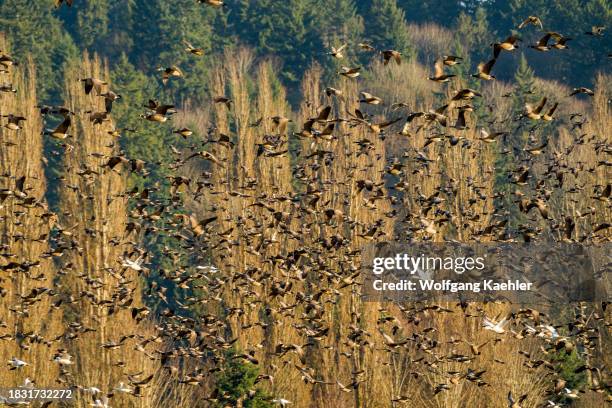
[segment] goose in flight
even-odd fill
[[[498,58],[502,50],[507,51],[512,51],[518,49],[519,47],[517,43],[520,39],[517,36],[511,35],[499,43],[495,43],[491,44],[494,49],[494,59]]]
[[[60,365],[60,366],[69,365],[73,364],[72,357],[73,356],[67,355],[61,355],[54,358],[53,361]]]
[[[104,396],[100,399],[95,399],[94,403],[90,403],[90,407],[91,406],[95,408],[111,408],[110,404],[109,406],[108,403],[108,397]]]
[[[521,403],[527,398],[527,394],[522,395],[519,399],[518,401],[515,401],[512,395],[512,391],[509,391],[507,396],[508,402],[508,408],[522,408]]]
[[[360,75],[360,71],[361,67],[359,67],[351,68],[345,66],[341,67],[341,69],[342,70],[337,73],[348,78],[356,78]]]
[[[145,269],[142,265],[143,261],[142,257],[139,257],[137,260],[133,261],[127,258],[121,258],[122,266],[128,268],[129,268],[137,272],[141,272]]]
[[[579,397],[578,392],[577,390],[573,390],[568,388],[564,388],[562,395],[568,398],[573,399],[578,399]]]
[[[537,106],[534,107],[533,105],[526,103],[525,106],[525,116],[533,120],[538,120],[542,118],[542,110],[547,102],[547,98],[545,97],[544,96]]]
[[[462,57],[451,55],[446,55],[442,57],[443,64],[449,66],[453,66],[461,63]]]
[[[491,74],[491,71],[493,67],[496,62],[495,58],[487,62],[481,62],[477,67],[478,73],[471,75],[474,77],[480,79],[487,80],[491,80],[495,79],[495,76]]]
[[[282,398],[278,398],[276,399],[272,399],[272,402],[279,405],[281,408],[285,408],[288,404],[292,404],[292,402],[286,399]]]
[[[164,68],[160,68],[157,70],[162,72],[162,81],[163,85],[166,85],[171,78],[176,78],[183,77],[183,74],[180,68],[176,66],[169,66],[171,67]]]
[[[578,88],[574,88],[572,92],[571,92],[569,96],[573,96],[579,94],[585,94],[589,96],[594,96],[595,94],[596,93],[592,90],[588,88],[584,87],[580,87]]]
[[[383,99],[372,94],[367,92],[361,92],[360,94],[360,98],[358,102],[373,105],[378,105],[383,103]]]
[[[346,43],[341,46],[337,48],[333,46],[331,47],[331,51],[326,54],[331,56],[337,59],[341,59],[344,58],[343,50],[347,47],[348,43],[347,45]]]
[[[33,381],[29,378],[25,378],[24,381],[23,385],[20,386],[20,388],[22,388],[31,389],[35,387],[35,382]]]
[[[107,85],[108,85],[107,82],[101,80],[96,78],[91,77],[89,78],[81,79],[78,81],[83,82],[84,82],[84,90],[86,95],[88,95],[94,90],[96,91],[99,96],[102,92],[102,88]]]
[[[128,386],[124,383],[123,382],[119,382],[119,385],[112,390],[123,393],[129,393],[127,394],[133,393],[133,389]]]
[[[551,48],[548,44],[548,43],[550,39],[553,35],[553,33],[546,33],[543,37],[539,39],[537,43],[533,45],[529,45],[529,48],[531,48],[541,52],[545,52],[550,50]]]
[[[507,324],[508,322],[506,317],[498,322],[494,321],[485,316],[483,320],[483,326],[485,330],[490,330],[494,332],[499,334],[503,334],[505,332],[505,328],[504,328]]]
[[[203,49],[198,47],[194,47],[191,43],[185,40],[183,42],[186,48],[184,50],[187,52],[197,56],[201,56],[205,53]]]
[[[4,127],[10,130],[18,130],[22,129],[21,125],[19,124],[23,121],[26,121],[26,118],[22,116],[12,115],[14,114],[10,114],[8,115],[2,115],[2,117],[4,117],[8,118],[8,123],[4,125]]]
[[[56,139],[62,140],[69,137],[68,131],[71,125],[71,118],[67,115],[64,120],[54,129],[49,129],[45,130],[44,134],[52,137]]]
[[[543,25],[541,19],[537,16],[528,16],[524,21],[519,24],[518,29],[521,29],[527,25],[532,24],[530,25],[535,25],[540,27],[540,29],[543,29]]]
[[[381,52],[383,59],[383,63],[384,65],[388,65],[388,63],[393,59],[399,66],[401,63],[401,54],[399,51],[395,50],[385,50]]]
[[[26,366],[30,364],[26,362],[15,357],[12,357],[12,359],[8,361],[8,365],[12,366],[11,367],[10,370],[13,370],[25,367]]]
[[[551,325],[541,325],[540,327],[543,329],[542,334],[543,338],[544,337],[550,338],[554,340],[560,337],[555,327]]]
[[[453,74],[445,74],[444,71],[444,60],[439,59],[435,61],[434,66],[434,75],[427,78],[429,79],[429,80],[440,83],[446,82],[450,82],[450,78],[457,76]]]

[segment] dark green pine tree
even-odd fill
[[[106,38],[108,34],[109,24],[109,4],[108,0],[90,0],[78,5],[76,22],[76,30],[72,31],[76,34],[75,39],[78,45],[82,48],[92,49],[100,43],[100,40]]]
[[[203,77],[205,77],[210,57],[197,57],[185,51],[185,42],[189,42],[195,47],[203,49],[206,55],[210,55],[213,46],[214,38],[213,30],[218,16],[223,10],[214,8],[188,0],[179,0],[172,2],[161,0],[135,0],[134,9],[134,16],[140,19],[138,23],[134,23],[131,37],[135,44],[129,57],[131,62],[135,64],[138,69],[157,79],[160,87],[168,91],[168,96],[174,98],[188,98],[205,94]],[[166,68],[171,66],[177,66],[184,74],[183,78],[171,80],[164,88],[161,84],[161,73],[157,70]]]
[[[463,12],[458,15],[456,24],[457,28],[458,36],[464,49],[469,52],[474,61],[487,61],[493,57],[493,51],[490,44],[494,42],[494,38],[490,32],[487,17],[487,13],[485,8],[479,7],[473,13]]]
[[[380,49],[394,49],[401,52],[406,57],[411,54],[410,43],[404,11],[398,7],[396,0],[373,0],[366,21],[366,35],[369,40],[373,41],[373,45]]]
[[[29,1],[15,0],[2,0],[0,4],[0,30],[6,34],[11,45],[11,53],[18,59],[24,62],[28,55],[32,55],[37,68],[37,77],[38,95],[40,100],[46,100],[53,99],[56,103],[60,100],[63,77],[61,68],[69,59],[76,58],[77,50],[69,34],[63,29],[61,21],[54,14],[54,9],[50,0],[33,0]]]
[[[514,78],[516,85],[514,95],[514,103],[515,109],[519,110],[523,109],[524,105],[527,100],[526,95],[532,95],[535,91],[535,77],[533,68],[529,64],[523,52],[521,53],[518,66]]]
[[[498,212],[507,212],[510,229],[516,231],[517,227],[525,220],[525,214],[518,210],[513,193],[516,189],[516,185],[509,183],[509,178],[517,167],[523,154],[522,150],[528,138],[528,132],[524,130],[527,126],[523,125],[518,128],[507,128],[503,129],[511,132],[509,136],[494,144],[498,151],[495,166],[495,190],[500,193],[494,201]],[[526,101],[526,96],[533,91],[535,83],[534,71],[529,65],[523,53],[521,53],[518,68],[514,75],[515,85],[513,93],[513,118],[524,112],[524,105]],[[524,117],[522,121],[528,120]],[[498,154],[502,152],[510,153]]]
[[[110,3],[109,16],[109,25],[107,34],[102,43],[99,43],[97,48],[112,62],[116,62],[123,53],[131,55],[134,50],[136,45],[134,41],[133,34],[136,27],[140,27],[140,23],[135,15],[135,0],[117,0]]]
[[[558,375],[567,382],[566,387],[570,389],[576,389],[583,390],[587,384],[587,377],[586,372],[578,369],[587,363],[575,349],[569,352],[562,348],[560,351],[553,352],[551,359],[556,364]],[[558,398],[560,403],[571,405],[573,401],[569,398],[562,395]]]
[[[324,13],[321,17],[321,23],[315,26],[324,45],[329,50],[332,46],[337,47],[347,44],[343,52],[344,58],[338,59],[331,56],[324,59],[314,55],[312,57],[320,62],[324,69],[326,82],[332,78],[336,79],[337,73],[342,65],[355,66],[365,64],[365,59],[360,62],[360,57],[366,57],[365,53],[359,53],[355,44],[363,40],[364,26],[363,18],[357,13],[357,9],[353,0],[331,0],[327,2],[320,0],[321,5],[320,10]]]
[[[134,25],[142,28],[140,21],[135,15],[135,0],[92,0],[77,4],[73,7],[62,7],[56,13],[62,20],[66,28],[79,48],[95,52],[109,59],[112,63],[118,59],[123,52],[130,55],[134,48]]]
[[[326,44],[335,39],[341,41],[354,42],[362,38],[364,27],[363,18],[357,12],[357,8],[353,0],[332,0],[328,1],[321,1],[320,9],[323,14],[321,17],[321,23],[316,27]]]
[[[258,368],[250,363],[244,363],[242,359],[234,358],[238,353],[233,349],[226,352],[225,366],[218,376],[216,381],[216,385],[220,396],[219,401],[214,406],[219,408],[228,406],[238,406],[238,400],[242,400],[242,406],[246,408],[273,408],[275,405],[270,401],[273,399],[260,389],[258,389],[255,382],[258,375]],[[251,390],[255,390],[254,396],[244,399],[244,398]]]
[[[262,55],[274,55],[279,57],[283,63],[281,77],[288,84],[295,85],[300,81],[302,74],[310,65],[314,57],[322,54],[324,48],[319,29],[322,22],[320,13],[319,0],[287,0],[280,2],[273,0],[241,0],[235,6],[235,14],[230,21],[240,39],[256,49]]]

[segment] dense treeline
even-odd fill
[[[184,82],[171,86],[172,90],[183,96],[202,96],[202,90],[197,79],[210,67],[210,57],[225,48],[240,45],[249,45],[259,56],[275,56],[281,68],[281,78],[285,84],[295,87],[307,67],[315,60],[334,71],[334,60],[325,54],[330,45],[370,40],[378,49],[394,48],[410,56],[420,51],[411,42],[406,25],[434,23],[449,29],[461,28],[461,36],[450,46],[480,58],[491,42],[505,38],[527,15],[537,15],[542,19],[546,30],[559,32],[572,39],[568,59],[527,51],[529,60],[538,75],[567,82],[573,86],[591,86],[595,73],[609,64],[610,35],[595,39],[584,34],[594,26],[607,26],[612,20],[612,8],[606,0],[500,1],[493,0],[469,1],[440,0],[427,2],[408,0],[291,0],[278,3],[267,0],[229,0],[221,11],[190,0],[169,1],[161,0],[93,0],[78,2],[71,8],[52,9],[53,0],[2,0],[0,4],[1,26],[13,39],[16,55],[23,57],[30,51],[43,73],[39,86],[43,96],[58,96],[57,79],[63,69],[62,64],[74,58],[76,49],[94,51],[110,61],[111,68],[120,63],[122,54],[127,55],[129,62],[146,75],[155,77],[156,69],[172,64],[183,68],[191,73]],[[183,39],[203,49],[207,57],[196,63],[184,64],[189,57],[183,53]],[[516,61],[507,65],[500,77],[510,79],[516,65]],[[465,47],[472,43],[479,47]]]
[[[0,0],[0,29],[11,37],[14,57],[22,59],[31,54],[39,72],[38,91],[41,103],[61,103],[61,84],[64,71],[79,58],[79,50],[95,52],[108,62],[111,73],[119,91],[125,90],[126,102],[118,107],[116,114],[120,127],[134,128],[141,106],[152,96],[176,103],[187,100],[206,101],[211,95],[206,83],[215,61],[224,50],[247,46],[255,51],[257,57],[273,58],[278,80],[290,90],[288,100],[296,108],[299,101],[299,82],[306,69],[315,61],[323,67],[326,81],[333,78],[342,65],[365,66],[380,57],[377,53],[360,50],[357,43],[367,43],[378,49],[394,49],[402,52],[405,60],[416,58],[430,67],[436,57],[433,53],[462,55],[466,62],[458,69],[464,74],[473,72],[478,62],[488,60],[492,44],[516,32],[517,25],[528,15],[541,16],[547,30],[558,31],[572,39],[564,53],[541,53],[528,49],[526,45],[537,42],[538,34],[533,31],[519,33],[523,41],[521,52],[504,54],[496,68],[496,77],[502,80],[512,80],[519,70],[521,58],[526,58],[535,76],[559,81],[569,86],[593,86],[596,72],[605,72],[611,61],[606,52],[610,47],[610,36],[590,36],[586,34],[595,26],[607,26],[612,20],[612,8],[606,0],[570,1],[464,1],[442,0],[427,2],[407,0],[291,0],[278,3],[267,0],[228,0],[223,8],[208,7],[193,0],[166,1],[162,0],[92,0],[75,3],[73,7],[53,8],[53,0]],[[157,148],[167,142],[168,134],[149,126],[148,137],[131,138],[129,133],[122,140],[123,147],[135,158],[155,158],[154,162],[161,164],[169,160],[168,154]],[[52,207],[57,201],[58,164],[51,155],[46,175],[51,178],[49,197]],[[176,66],[183,72],[182,78],[162,85],[160,70]],[[341,62],[329,55],[330,47],[339,47],[346,43],[350,45],[344,52],[345,57]],[[184,51],[188,44],[202,51],[202,59]],[[164,183],[162,165],[153,171],[155,180]],[[429,47],[437,41],[438,47]]]

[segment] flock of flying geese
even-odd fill
[[[542,339],[544,356],[559,350],[573,351],[579,343],[584,353],[592,353],[595,347],[594,324],[604,320],[602,313],[578,314],[575,319],[560,326],[551,325],[544,313],[534,309],[522,309],[505,317],[489,318],[480,305],[460,303],[464,316],[482,318],[482,328],[499,337],[480,345],[461,340],[470,347],[465,354],[455,353],[450,357],[436,354],[437,343],[430,335],[431,330],[417,331],[402,339],[395,338],[401,322],[395,317],[383,318],[379,322],[383,348],[391,354],[413,343],[424,355],[412,363],[434,372],[440,360],[475,362],[485,346],[495,347],[501,336],[508,335],[521,339],[530,337]],[[306,350],[325,340],[330,331],[321,316],[326,304],[342,289],[356,284],[359,271],[351,270],[349,275],[328,272],[311,257],[310,252],[347,249],[351,267],[359,252],[349,250],[346,238],[338,234],[316,241],[317,248],[301,248],[285,255],[266,260],[280,269],[285,276],[299,270],[300,265],[312,264],[312,270],[325,276],[330,286],[308,294],[292,292],[291,280],[273,281],[271,300],[280,299],[277,306],[268,306],[266,313],[294,317],[292,310],[300,304],[305,307],[304,324],[296,328],[308,340],[306,344],[275,344],[275,356],[295,355],[298,362],[293,364],[304,382],[316,386],[336,386],[344,393],[356,392],[364,380],[363,372],[354,372],[349,385],[317,378],[315,370],[307,365]],[[314,181],[306,178],[307,190],[303,196],[257,197],[252,206],[268,211],[272,221],[268,228],[259,222],[236,238],[239,226],[223,232],[213,232],[218,216],[200,220],[188,215],[175,215],[176,236],[185,241],[188,248],[201,248],[202,242],[210,249],[226,247],[239,239],[247,242],[251,251],[262,256],[262,247],[273,242],[254,243],[263,235],[258,229],[275,228],[290,239],[299,239],[299,233],[287,226],[288,213],[276,209],[277,204],[289,203],[304,214],[321,211],[324,226],[347,222],[363,229],[357,236],[374,241],[381,233],[382,219],[367,227],[352,221],[341,211],[318,201],[322,193]],[[202,323],[166,308],[162,313],[160,337],[167,336],[175,346],[167,350],[146,351],[146,345],[157,343],[157,339],[140,339],[135,348],[159,360],[162,368],[172,373],[181,371],[177,360],[182,356],[202,356],[207,350],[222,351],[231,348],[235,340],[225,338],[217,329],[224,326],[222,318],[206,315]],[[259,267],[237,274],[226,280],[218,276],[219,270],[211,266],[197,266],[195,274],[187,274],[185,267],[176,272],[162,271],[162,275],[185,289],[198,286],[201,279],[208,280],[211,299],[190,297],[185,305],[221,300],[214,293],[227,285],[243,281],[241,291],[253,295],[265,275]],[[402,119],[375,121],[357,108],[345,118],[331,118],[332,106],[326,106],[292,135],[330,143],[336,139],[334,131],[338,122],[345,122],[352,128],[362,126],[378,136],[384,137],[386,129]],[[412,121],[420,118],[425,121],[415,132],[436,125],[450,127],[447,110],[456,106],[459,112],[454,129],[467,129],[465,114],[474,110],[470,104],[458,105],[483,95],[476,90],[467,88],[458,91],[446,105],[434,110],[410,113],[397,134],[412,135]],[[156,232],[155,224],[163,212],[180,204],[157,203],[151,199],[147,190],[126,193],[138,203],[139,217],[127,223],[126,235],[141,231]],[[93,385],[75,385],[76,389],[92,395],[92,407],[107,408],[114,393],[124,393],[138,397],[153,378],[152,374],[146,377],[130,376],[107,393]],[[548,367],[554,378],[545,407],[561,407],[560,400],[578,399],[584,391],[568,388],[565,380],[556,375],[554,363],[523,353],[526,367]],[[282,116],[260,119],[250,126],[257,127],[266,119],[274,123],[274,132],[256,146],[258,159],[287,155],[288,149],[279,149],[292,121]],[[561,222],[552,221],[545,198],[549,196],[543,183],[538,183],[538,197],[531,199],[520,196],[519,209],[527,214],[533,207],[568,239],[574,239],[575,221],[569,216]],[[122,96],[109,89],[108,83],[95,77],[82,80],[85,94],[94,94],[104,99],[105,111],[91,113],[89,118],[95,125],[109,121],[113,106]],[[516,50],[521,41],[514,33],[501,42],[492,44],[493,58],[478,65],[473,77],[486,81],[494,80],[493,69],[501,53]],[[486,371],[468,370],[445,373],[448,380],[432,388],[433,395],[447,391],[463,380],[481,387],[487,386]],[[53,129],[45,129],[44,134],[61,141],[71,137],[73,112],[64,107],[42,106],[41,113],[63,116],[62,122]],[[425,314],[455,312],[438,305],[398,305],[403,320],[418,324]],[[166,123],[177,110],[175,106],[151,99],[145,106],[144,121]],[[567,49],[570,38],[556,32],[545,32],[541,39],[528,47],[540,52]],[[462,62],[461,56],[447,55],[436,60],[431,81],[447,84],[455,75],[444,71]],[[537,105],[526,104],[520,119],[551,121],[559,103],[545,109],[548,100],[545,96]],[[376,200],[384,199],[383,180],[355,179],[357,194],[372,194],[365,204],[375,207]],[[575,369],[574,373],[591,372],[593,379],[589,388],[594,392],[609,393],[602,367],[585,364]],[[434,195],[417,197],[424,215],[432,211],[444,213],[439,207],[449,190],[442,186]],[[119,260],[120,267],[142,274],[150,273],[145,265],[148,256],[143,249],[136,259],[129,254]],[[186,159],[178,159],[174,167],[179,168],[189,160],[200,159],[222,168],[229,165],[207,150],[192,151]],[[0,205],[7,199],[27,201],[29,197],[24,178],[19,178],[13,190],[0,189]],[[351,324],[346,344],[360,346],[371,345],[374,334]],[[109,157],[104,167],[112,170],[122,163],[130,165],[131,171],[143,173],[147,163],[118,155]],[[557,187],[563,187],[563,179],[576,170],[561,164],[561,155],[555,155],[549,164]],[[179,383],[185,386],[202,385],[208,374],[218,370],[198,368],[181,376]],[[505,238],[506,219],[494,223],[473,235]],[[26,118],[13,113],[1,116],[7,120],[1,125],[10,131],[18,132]],[[525,186],[531,177],[529,166],[520,166],[509,182],[519,186]],[[59,349],[51,360],[63,368],[76,364],[66,349]],[[160,69],[162,84],[184,75],[177,66]],[[611,185],[607,183],[595,192],[592,198],[610,206]],[[153,282],[146,294],[167,303],[167,289]],[[401,53],[395,50],[379,51],[384,64],[403,62]],[[173,176],[171,182],[173,195],[193,182],[184,176]],[[29,272],[37,262],[1,265],[0,270]],[[133,335],[101,344],[104,349],[116,349],[139,337]],[[435,235],[438,225],[420,215],[422,225],[412,229]],[[396,160],[385,170],[385,174],[398,177],[405,176],[405,166]],[[250,364],[259,364],[256,347],[234,357]],[[217,134],[217,138],[205,141],[231,150],[234,145],[229,136]],[[10,56],[0,51],[0,70],[7,73],[17,62]],[[520,408],[529,395],[515,396],[508,391],[507,402],[508,408]],[[510,132],[488,132],[482,128],[480,142],[491,143]],[[383,98],[361,91],[359,104],[380,105]],[[610,223],[599,223],[579,240],[588,240],[610,228]],[[361,68],[342,67],[338,74],[350,81],[360,76]],[[132,317],[137,325],[153,311],[146,307],[132,309]],[[21,370],[31,364],[14,356],[7,364],[10,370]],[[542,20],[531,15],[518,26],[519,30],[531,25],[543,28]],[[426,168],[432,161],[424,151],[418,151],[415,160]],[[329,151],[316,150],[303,159],[329,159]],[[343,60],[346,44],[328,51],[332,58]],[[186,52],[198,57],[204,54],[202,49],[184,41]],[[35,291],[21,298],[25,301],[34,301],[47,294],[48,290]],[[411,404],[411,396],[401,395],[392,397],[391,404]],[[218,95],[212,102],[232,108],[232,99]],[[296,403],[278,395],[270,401],[284,407]],[[172,131],[187,140],[195,132],[182,127]],[[329,98],[344,97],[339,89],[328,87],[324,91]],[[363,155],[372,149],[372,142],[365,139],[358,142]],[[212,403],[226,398],[218,389],[206,399]],[[222,0],[197,0],[212,7],[224,7]],[[539,231],[526,228],[521,232],[527,242]],[[358,44],[361,51],[377,51],[368,41]],[[612,152],[610,144],[600,143],[595,148],[608,154]],[[541,155],[546,145],[526,150],[533,156]],[[274,381],[273,375],[261,373],[256,382]],[[593,27],[588,36],[603,36],[603,27]],[[595,94],[588,88],[575,88],[571,94]],[[401,181],[391,188],[401,192],[407,188],[407,181]],[[443,141],[445,136],[428,137],[425,145]],[[231,195],[253,199],[246,188]],[[73,0],[56,0],[56,6],[72,6]],[[4,84],[0,92],[18,92],[9,84]],[[228,315],[241,316],[245,310],[233,308]],[[583,135],[575,144],[592,143]],[[198,181],[198,192],[207,186],[206,181]],[[213,363],[221,363],[223,358],[215,353]],[[407,105],[398,102],[391,110],[397,110]],[[32,387],[33,382],[26,378],[23,387]],[[597,165],[609,167],[612,163],[606,160]],[[393,210],[387,217],[394,218],[398,210]],[[567,328],[563,337],[556,329]],[[244,400],[255,394],[250,390]],[[451,146],[460,141],[451,138]],[[293,295],[295,304],[287,303]],[[146,206],[156,209],[147,213]]]

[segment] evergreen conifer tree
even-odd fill
[[[283,62],[283,69],[280,76],[291,84],[297,84],[303,72],[310,64],[314,56],[321,53],[323,49],[323,42],[317,27],[321,24],[320,17],[317,13],[319,9],[317,0],[288,0],[281,2],[270,0],[241,0],[237,10],[237,19],[234,23],[237,32],[242,40],[255,47],[263,55],[271,54],[280,57]]]
[[[375,46],[382,49],[394,49],[401,52],[405,56],[409,55],[410,51],[410,44],[405,17],[404,11],[397,6],[396,0],[373,0],[369,12],[369,17],[366,21],[366,34],[368,39],[372,40]]]
[[[520,109],[526,101],[526,96],[534,92],[535,90],[535,78],[534,71],[530,66],[524,54],[521,53],[518,66],[514,78],[516,84],[514,96],[516,108]]]
[[[108,35],[109,23],[109,5],[108,0],[91,0],[80,4],[77,12],[76,25],[76,30],[74,31],[77,36],[76,41],[80,48],[85,48],[90,49],[99,44],[100,40],[104,38]]]

